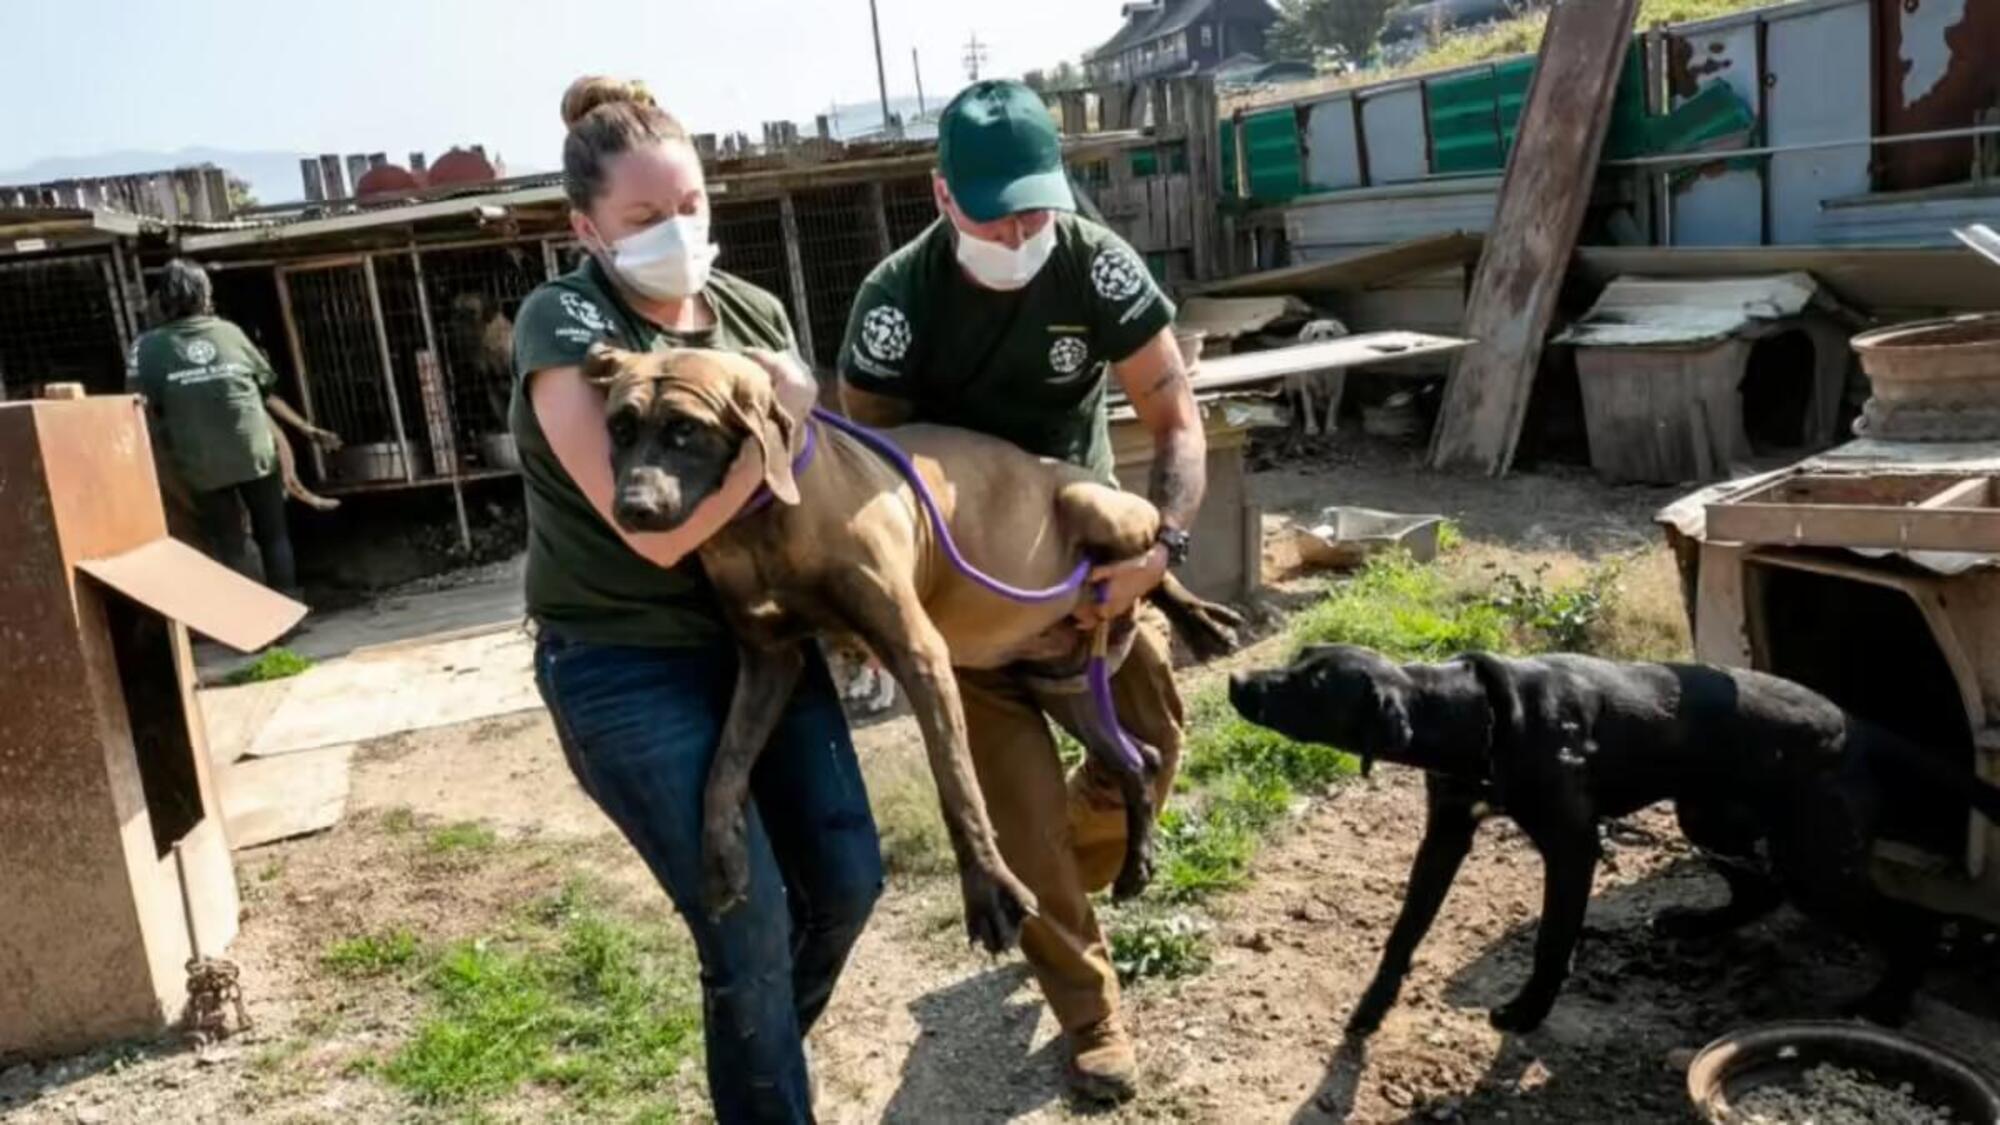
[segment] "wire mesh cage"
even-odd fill
[[[548,264],[540,241],[426,251],[421,254],[422,274],[451,421],[453,442],[462,465],[474,469],[503,470],[517,465],[508,435],[508,407],[513,383],[512,326],[523,300],[546,279]]]
[[[928,229],[939,217],[931,180],[927,176],[885,182],[883,186],[884,206],[888,230],[893,244],[900,247]]]
[[[816,363],[828,368],[835,364],[855,294],[881,256],[879,230],[871,193],[866,185],[844,185],[801,192],[793,197],[807,293]]]
[[[42,385],[55,382],[81,382],[91,394],[117,393],[123,388],[125,339],[120,324],[113,267],[107,255],[95,254],[0,263],[0,382],[7,398],[34,398]]]
[[[414,475],[399,406],[391,397],[393,384],[383,377],[381,342],[364,259],[331,264],[286,268],[279,275],[297,354],[302,391],[315,422],[342,436],[346,448],[326,459],[324,477],[333,482],[362,484]]]
[[[788,311],[797,308],[785,252],[781,205],[776,199],[715,204],[711,222],[711,236],[720,249],[719,267],[778,296]]]

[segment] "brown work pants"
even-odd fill
[[[1077,736],[1095,717],[1089,694],[1060,694],[1039,690],[1005,671],[961,671],[959,681],[975,769],[1005,862],[1039,899],[1039,915],[1023,928],[1021,946],[1057,1019],[1067,1033],[1088,1027],[1117,1012],[1119,989],[1106,941],[1088,896],[1109,886],[1122,865],[1126,835],[1123,800],[1108,770],[1088,761],[1067,780],[1047,720],[1052,719]],[[1162,765],[1153,790],[1158,809],[1171,789],[1181,750],[1184,715],[1164,635],[1143,620],[1131,651],[1112,681],[1115,710],[1129,735],[1158,749]]]

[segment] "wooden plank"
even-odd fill
[[[1710,505],[1707,510],[1706,536],[1713,541],[1768,545],[2000,553],[2000,508],[1923,508],[1888,506],[1735,503]]]
[[[275,274],[282,318],[295,373],[300,389],[301,408],[307,420],[317,425],[318,421],[316,414],[310,376],[306,363],[286,270],[277,270]],[[327,478],[324,450],[318,442],[305,442],[311,453],[317,479],[323,483]]]
[[[1191,230],[1190,252],[1195,280],[1205,281],[1221,275],[1227,267],[1218,259],[1229,243],[1222,240],[1220,225],[1220,180],[1218,172],[1218,103],[1212,79],[1189,79],[1184,86],[1187,114],[1188,136],[1186,142]]]
[[[1203,359],[1191,385],[1197,394],[1270,383],[1290,375],[1357,367],[1456,351],[1468,346],[1467,340],[1409,332],[1384,332],[1355,335],[1330,341]]]
[[[793,298],[792,316],[795,338],[802,356],[809,366],[816,363],[816,352],[812,335],[810,306],[804,269],[795,202],[791,194],[787,193],[780,198],[781,228],[788,274]]]
[[[347,799],[354,747],[350,745],[274,758],[248,759],[219,767],[218,786],[231,849],[240,850],[330,829],[343,817]]]
[[[1587,205],[1638,0],[1562,0],[1550,17],[1503,184],[1494,230],[1474,281],[1465,330],[1478,341],[1456,363],[1433,440],[1432,463],[1441,468],[1474,469],[1494,476],[1507,471],[1516,450],[1542,348]]]
[[[395,438],[404,463],[406,481],[414,482],[417,478],[415,450],[408,438],[396,381],[374,256],[363,257],[362,265],[367,296],[378,346],[378,357]]]
[[[1977,477],[1959,483],[1923,501],[1918,507],[1925,508],[1981,508],[1991,506],[1992,492],[1992,477]]]
[[[876,238],[878,254],[883,257],[890,255],[895,248],[887,219],[885,194],[882,182],[876,179],[867,185],[867,204]]]

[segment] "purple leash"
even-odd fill
[[[892,464],[911,485],[954,569],[984,589],[1011,601],[1035,605],[1075,595],[1085,585],[1093,565],[1085,558],[1061,584],[1038,591],[1016,587],[983,572],[963,556],[935,498],[911,458],[886,435],[819,408],[814,408],[810,417],[852,437]],[[1095,705],[1099,732],[1119,751],[1127,768],[1143,775],[1144,757],[1118,721],[1111,691],[1108,658],[1108,626],[1100,625],[1095,632],[1092,654],[1086,669],[1086,680]],[[808,421],[806,443],[792,465],[795,476],[809,464],[814,452],[813,428]],[[767,506],[771,499],[768,490],[760,490],[742,512],[746,515]],[[1099,605],[1107,600],[1101,583],[1092,590]]]

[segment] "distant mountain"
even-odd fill
[[[879,132],[882,126],[881,102],[877,99],[864,102],[838,104],[832,107],[832,131],[836,139],[847,140]],[[892,96],[889,100],[890,110],[901,117],[906,124],[906,133],[914,138],[935,136],[935,117],[957,89],[953,88],[935,96],[927,95],[922,104],[924,116],[920,125],[919,100],[914,96]],[[830,111],[823,107],[805,114],[799,122],[802,135],[812,135],[814,118]]]
[[[303,192],[299,161],[309,154],[266,151],[241,151],[196,147],[170,152],[148,151],[124,151],[80,156],[47,158],[21,168],[0,170],[0,184],[38,183],[52,180],[149,172],[210,163],[250,183],[252,194],[262,203],[285,202],[302,198]]]

